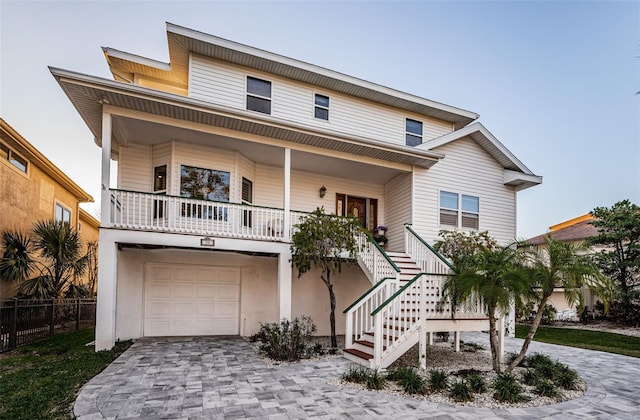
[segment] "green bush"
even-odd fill
[[[386,380],[385,376],[377,370],[370,370],[366,381],[366,385],[368,389],[373,390],[380,390],[384,388],[386,384]]]
[[[468,376],[467,380],[469,385],[471,389],[474,393],[483,393],[487,391],[487,384],[484,378],[479,374],[473,374]]]
[[[526,385],[533,386],[537,383],[540,379],[539,375],[535,369],[528,369],[522,373],[522,377],[523,381]]]
[[[349,382],[358,383],[366,385],[368,389],[379,390],[384,388],[386,384],[385,376],[377,370],[373,370],[362,366],[352,366],[342,375],[342,379]]]
[[[459,382],[455,382],[451,385],[449,394],[452,399],[458,402],[463,402],[473,400],[473,396],[472,394],[470,385],[463,380]]]
[[[534,392],[538,395],[547,397],[556,398],[560,395],[558,390],[555,384],[550,381],[546,379],[541,379],[536,384]]]
[[[266,353],[271,359],[282,361],[292,361],[299,360],[307,354],[307,344],[313,334],[316,330],[316,326],[308,316],[304,316],[300,319],[296,318],[292,321],[284,319],[278,323],[261,324],[260,330],[258,334],[258,338],[261,342],[260,349]]]
[[[423,394],[425,390],[425,380],[415,368],[410,366],[400,366],[388,374],[387,378],[396,382],[409,394]]]
[[[441,370],[431,370],[429,373],[428,383],[429,387],[432,391],[438,391],[447,389],[448,385],[448,374]]]
[[[507,373],[503,373],[498,376],[494,382],[494,398],[499,401],[506,402],[517,402],[523,399],[522,391],[523,392],[522,386],[518,382],[514,375]]]
[[[567,390],[574,390],[578,389],[579,376],[575,370],[571,369],[568,366],[564,365],[561,367],[559,367],[554,378],[557,385]]]

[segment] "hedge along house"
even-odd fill
[[[476,120],[475,113],[425,99],[296,60],[167,23],[170,64],[104,47],[114,81],[59,69],[50,70],[88,126],[102,150],[102,223],[100,232],[98,310],[96,349],[111,348],[115,340],[146,336],[238,334],[248,336],[258,331],[260,323],[310,314],[323,334],[329,333],[327,291],[314,271],[298,279],[290,263],[290,237],[301,217],[320,206],[337,215],[355,215],[369,231],[382,224],[388,228],[386,250],[363,237],[358,265],[343,272],[335,282],[338,307],[349,308],[338,318],[339,334],[346,333],[350,357],[364,364],[385,366],[410,343],[423,342],[426,332],[486,328],[486,320],[480,309],[453,322],[450,313],[436,313],[434,305],[447,264],[428,247],[441,229],[486,229],[504,243],[516,237],[516,191],[539,184],[542,179],[531,172]],[[410,309],[403,303],[379,305],[410,281],[434,288]],[[110,189],[110,160],[118,161],[117,189]],[[400,315],[413,310],[418,316]],[[400,333],[383,334],[389,328]]]

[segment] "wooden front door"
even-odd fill
[[[347,214],[353,216],[359,220],[361,225],[366,228],[367,227],[366,202],[366,198],[353,197],[349,196],[347,199]]]

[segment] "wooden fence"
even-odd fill
[[[96,299],[62,299],[40,300],[25,300],[13,299],[11,300],[0,301],[0,352],[7,351],[62,332],[78,330],[95,325]]]

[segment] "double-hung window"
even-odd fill
[[[315,118],[325,120],[329,120],[329,97],[324,95],[319,94],[315,94],[315,101],[314,103],[315,107],[314,114]]]
[[[267,114],[271,114],[271,82],[249,76],[247,76],[247,100],[246,105],[247,109]]]
[[[56,203],[55,210],[55,219],[57,222],[61,222],[70,224],[71,220],[71,214],[70,210],[58,203]]]
[[[475,229],[479,229],[479,198],[474,196],[444,191],[440,191],[440,225]]]
[[[407,146],[416,146],[422,144],[423,138],[423,126],[422,122],[406,118],[406,127],[405,140]]]

